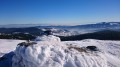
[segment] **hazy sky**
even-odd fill
[[[62,24],[62,25],[66,24],[70,25],[75,24],[81,24],[92,23],[101,22],[106,21],[104,22],[111,21],[120,21],[120,0],[0,0],[0,24]]]

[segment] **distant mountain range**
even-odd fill
[[[83,28],[112,28],[110,27],[115,28],[120,28],[119,25],[120,27],[120,22],[100,22],[102,23],[90,24],[82,25],[72,26],[76,28],[76,27]]]
[[[45,28],[54,29],[52,28],[59,30],[63,30],[61,31],[67,32],[61,35],[77,35],[82,34],[95,32],[105,30],[111,30],[116,31],[120,31],[120,22],[100,22],[102,23],[90,24],[81,25],[69,26],[35,26],[38,28]],[[60,32],[59,31],[59,33],[60,33]]]
[[[30,27],[44,28],[105,28],[118,27],[120,26],[120,22],[99,22],[101,23],[91,24],[77,25],[73,26],[65,25],[47,25],[43,24],[45,25],[41,24],[12,24],[4,25],[0,25],[0,28],[17,28]]]
[[[116,28],[120,28],[119,25],[120,27],[120,22],[100,22],[102,23],[90,24],[81,25],[69,26],[59,26],[61,25],[57,26],[37,26],[35,27],[42,28],[66,28],[64,29],[69,28],[78,28],[82,29],[95,28],[111,28],[109,29]]]
[[[7,24],[5,25],[0,25],[0,28],[24,28],[29,27],[42,26],[48,26],[50,25],[40,24]]]
[[[1,25],[0,28],[0,33],[8,33],[6,34],[13,33],[29,33],[34,35],[38,35],[42,32],[47,30],[51,30],[52,31],[54,35],[61,36],[67,36],[76,35],[88,33],[91,33],[104,30],[107,30],[120,31],[120,22],[103,22],[99,23],[93,24],[77,25],[73,26],[57,25],[45,25],[33,24],[35,25],[29,24],[22,24],[18,25],[20,24],[16,25],[17,24],[13,25],[15,24],[11,25]]]

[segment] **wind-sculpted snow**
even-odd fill
[[[43,40],[39,36],[37,41],[36,43],[38,44],[33,43],[33,45],[26,46],[17,46],[18,43],[24,42],[26,41],[20,40],[10,40],[0,39],[0,67],[12,67],[7,65],[10,65],[7,63],[12,63],[13,67],[23,67],[19,65],[23,65],[27,67],[45,67],[64,67],[98,67],[120,67],[120,41],[100,40],[89,39],[78,41],[61,41],[56,39],[59,37],[51,36],[43,36],[47,38]],[[69,49],[69,47],[75,47],[79,48],[86,47],[89,46],[95,46],[101,51],[92,51],[84,52],[86,51],[80,52],[79,50],[72,48],[73,49]],[[12,58],[12,56],[8,57],[4,60],[1,59],[3,55],[4,58],[4,55],[8,55],[7,53],[14,51],[15,47],[16,48],[14,57]],[[13,58],[11,59],[13,60],[13,64],[9,59]],[[3,63],[4,62],[6,63]],[[34,66],[35,65],[37,66]]]
[[[95,46],[99,47],[99,51],[100,49],[101,51],[106,53],[104,55],[106,58],[107,62],[107,66],[110,67],[120,67],[120,41],[111,41],[105,40],[107,41],[101,40],[97,40],[89,39],[85,39],[87,40],[77,41],[67,41],[62,43],[70,45],[68,44],[78,45],[76,46],[81,47],[85,46],[83,47],[88,46]]]
[[[27,46],[21,45],[23,46],[18,45],[16,48],[14,57],[13,58],[13,62],[12,67],[107,67],[107,61],[105,55],[104,57],[104,52],[96,51],[97,52],[91,51],[85,52],[81,52],[73,48],[71,49],[68,48],[72,46],[66,45],[66,43],[63,43],[58,40],[58,43],[57,40],[59,38],[56,38],[55,42],[54,40],[52,41],[53,37],[54,39],[55,37],[51,35],[50,38],[51,38],[50,40],[48,35],[48,37],[45,41],[43,37],[43,41],[41,38],[41,41],[37,42],[37,44],[30,45],[26,47]],[[82,47],[77,47],[80,48]]]

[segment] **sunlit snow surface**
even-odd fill
[[[25,42],[22,40],[17,40],[5,39],[0,39],[0,57],[7,53],[11,52],[11,51],[15,50],[15,49],[18,43],[19,44],[21,42]]]
[[[15,54],[12,60],[13,60],[13,62],[12,67],[119,67],[120,65],[120,41],[108,41],[98,40],[88,39],[80,41],[68,41],[60,42],[59,38],[57,37],[51,36],[47,37],[46,36],[42,37],[44,38],[43,40],[38,38],[36,41],[37,41],[37,44],[28,46],[29,47],[21,46],[17,46],[18,43],[24,41],[16,40],[0,40],[1,44],[0,45],[0,49],[1,53],[8,53],[12,51],[14,51],[14,50],[16,46]],[[87,52],[89,53],[84,52],[80,52],[74,49],[68,49],[68,47],[73,46],[78,47],[82,47],[91,46],[93,45],[98,47],[100,51],[94,52]],[[4,47],[5,48],[1,48],[1,46],[4,46]],[[47,40],[44,39],[46,38]],[[3,45],[7,45],[5,46]],[[12,45],[14,46],[11,46]]]

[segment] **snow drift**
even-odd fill
[[[98,52],[89,51],[87,52],[81,52],[75,49],[70,49],[68,48],[72,46],[69,46],[64,43],[60,42],[60,39],[57,37],[51,35],[49,36],[40,37],[36,40],[40,42],[37,42],[37,44],[30,45],[26,47],[26,46],[23,45],[23,46],[18,45],[16,48],[15,52],[15,56],[14,54],[12,61],[13,59],[12,67],[107,67],[107,63],[106,59],[104,55],[104,53],[98,51]]]

